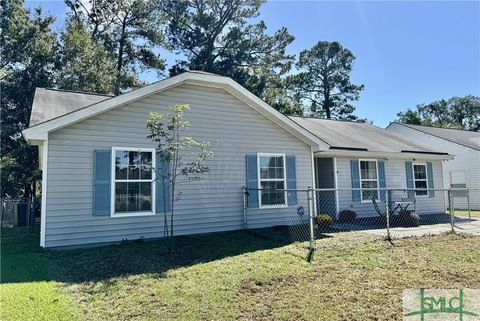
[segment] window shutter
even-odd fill
[[[379,160],[378,162],[377,160],[378,170],[379,188],[381,189],[379,195],[380,193],[380,199],[381,201],[385,201],[385,195],[386,189],[385,191],[386,186],[385,169],[385,163],[383,160]]]
[[[93,197],[93,209],[92,214],[95,216],[110,216],[111,208],[111,174],[112,170],[111,165],[112,161],[111,156],[111,150],[95,150],[94,153]]]
[[[249,189],[248,192],[249,194],[247,198],[247,207],[258,207],[259,204],[258,199],[259,192],[258,191],[257,163],[257,155],[246,155],[246,188]]]
[[[351,171],[351,182],[352,188],[357,189],[355,188],[360,188],[359,164],[359,163],[358,159],[352,159],[351,161],[350,159]],[[354,202],[360,202],[361,200],[360,190],[353,190],[352,193],[352,197]]]
[[[406,161],[405,163],[406,173],[406,177],[407,189],[413,189],[414,189],[413,170],[413,162],[411,161]],[[407,190],[409,191],[407,193],[409,198],[411,198],[415,197],[415,191],[411,190]]]
[[[435,189],[434,184],[433,167],[431,162],[427,162],[427,176],[429,192],[429,197],[433,197],[435,196],[434,187]]]
[[[156,152],[156,168],[155,170],[156,174],[155,187],[156,191],[155,204],[155,209],[156,213],[164,213],[165,210],[170,212],[171,198],[171,187],[169,173],[170,175],[170,169],[169,162],[163,158],[159,152]],[[163,193],[165,189],[165,194]],[[162,177],[164,178],[162,181]]]
[[[287,189],[291,190],[295,190],[297,188],[296,179],[296,160],[294,155],[287,155],[286,157],[286,161]],[[298,203],[296,191],[288,191],[287,193],[287,197],[288,205],[295,205]]]

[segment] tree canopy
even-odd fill
[[[357,119],[353,114],[355,107],[350,103],[359,99],[359,95],[364,86],[352,84],[350,80],[350,74],[353,68],[355,57],[351,51],[345,48],[338,42],[319,41],[316,45],[311,48],[301,52],[296,63],[299,73],[291,77],[291,82],[296,90],[296,98],[308,107],[313,115],[317,117],[335,118],[342,119]]]
[[[0,38],[2,50],[2,61],[0,73],[1,97],[1,137],[2,151],[0,159],[0,163],[2,170],[1,191],[2,195],[17,196],[21,195],[30,196],[31,187],[39,178],[37,148],[29,146],[21,136],[21,131],[28,126],[35,87],[51,87],[54,83],[56,37],[51,28],[54,18],[48,15],[43,15],[39,8],[33,12],[24,8],[22,1],[1,1],[1,7],[2,13]]]
[[[397,114],[397,121],[408,124],[425,125],[449,128],[456,128],[479,131],[480,129],[480,97],[476,96],[468,95],[464,97],[454,97],[447,99],[442,99],[426,104],[418,104],[415,109],[408,109]]]
[[[283,93],[282,78],[291,68],[294,57],[286,53],[286,48],[295,38],[287,32],[287,28],[282,28],[268,35],[266,24],[262,21],[252,24],[252,19],[258,17],[260,6],[265,2],[261,0],[238,0],[228,1],[206,0],[181,0],[179,1],[161,1],[161,8],[169,22],[166,29],[166,33],[171,49],[184,55],[184,59],[178,59],[170,69],[170,74],[174,75],[186,70],[201,70],[231,77],[256,95],[270,103],[279,110],[286,106],[278,94]]]
[[[53,28],[54,16],[43,14],[40,9],[31,10],[24,8],[24,0],[0,0],[2,13],[1,36],[2,60],[0,64],[2,141],[2,196],[26,196],[39,179],[37,148],[27,145],[20,132],[28,126],[35,87],[47,87],[86,92],[117,94],[142,86],[142,72],[153,72],[163,78],[166,67],[165,53],[175,53],[178,58],[168,69],[171,76],[187,70],[202,70],[230,77],[283,113],[302,115],[304,110],[313,106],[312,100],[325,105],[313,108],[315,116],[324,117],[354,118],[351,101],[357,99],[362,86],[352,85],[348,80],[354,58],[352,53],[337,43],[320,42],[314,48],[302,52],[295,66],[296,57],[287,51],[294,38],[285,27],[270,31],[258,15],[264,0],[88,0],[65,0],[68,9],[65,23],[57,28]],[[315,68],[323,59],[327,59],[329,91],[325,100],[318,91],[321,84]],[[291,78],[294,66],[302,70],[296,77]],[[308,87],[307,81],[316,82]],[[302,95],[296,94],[300,87]]]
[[[66,0],[66,4],[71,9],[70,14],[71,18],[80,24],[88,27],[90,37],[96,46],[102,46],[115,59],[115,93],[119,94],[123,91],[138,87],[143,84],[138,73],[148,70],[156,71],[160,76],[165,68],[165,62],[157,51],[164,45],[163,26],[163,14],[158,11],[159,7],[154,1],[134,0],[91,0],[87,2],[79,0]]]

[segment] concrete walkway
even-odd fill
[[[433,224],[423,225],[416,227],[394,227],[390,229],[391,238],[395,239],[411,237],[419,237],[429,235],[437,235],[453,231],[450,223],[440,223],[438,224]],[[456,233],[461,233],[480,236],[480,218],[473,218],[470,220],[466,217],[457,217],[454,229]],[[353,223],[334,223],[332,227],[340,230],[349,231],[358,231],[384,237],[387,237],[387,228],[376,228],[364,226]]]

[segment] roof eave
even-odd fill
[[[345,157],[368,158],[388,159],[417,160],[419,159],[424,160],[452,160],[455,155],[434,153],[422,152],[393,152],[371,151],[349,150],[340,150],[336,149],[334,150],[329,150],[316,152],[313,154],[317,157]]]

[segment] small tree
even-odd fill
[[[177,192],[177,184],[200,180],[203,173],[208,173],[210,169],[205,163],[206,159],[213,156],[213,152],[209,148],[210,142],[198,142],[191,137],[182,135],[191,124],[183,118],[186,111],[190,109],[189,104],[175,104],[170,107],[170,114],[157,113],[155,112],[150,113],[147,125],[151,133],[147,138],[157,143],[157,153],[162,164],[168,164],[168,167],[156,172],[156,180],[160,179],[163,187],[164,213],[164,236],[169,237],[173,236],[173,230],[175,202],[181,198],[181,192]],[[168,226],[167,209],[167,202],[170,202],[170,231]],[[166,193],[170,189],[170,195]]]

